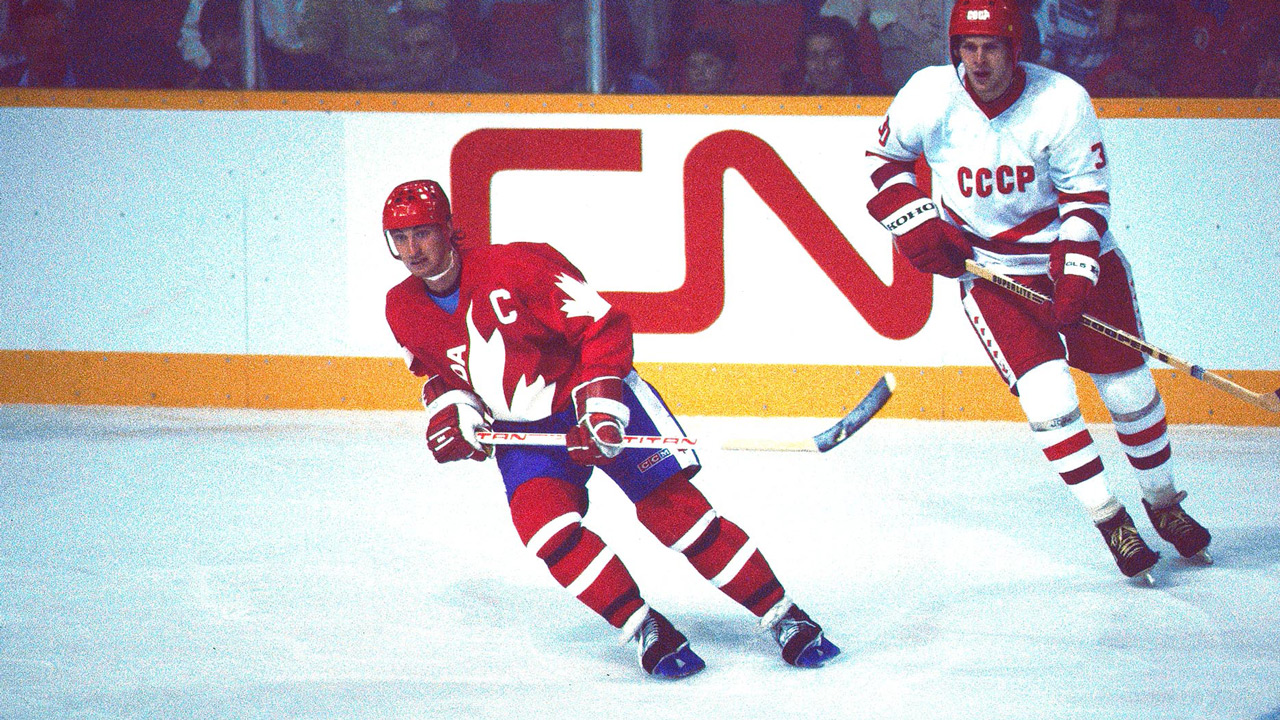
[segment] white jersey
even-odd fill
[[[1109,173],[1099,125],[1087,92],[1067,76],[1026,62],[1016,75],[1008,107],[980,107],[962,85],[963,67],[935,66],[919,70],[894,98],[877,140],[868,150],[873,180],[878,190],[897,182],[916,183],[914,162],[922,157],[931,170],[934,197],[940,201],[943,217],[969,234],[979,261],[1015,275],[1047,273],[1049,243],[1057,240],[1100,241],[1103,254],[1116,246],[1109,229]]]

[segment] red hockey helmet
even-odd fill
[[[383,208],[383,232],[421,225],[442,223],[451,220],[450,202],[442,187],[435,180],[416,180],[399,184],[389,195]]]
[[[385,240],[389,251],[394,258],[400,259],[389,231],[423,225],[443,223],[452,219],[449,200],[442,187],[434,180],[413,180],[401,184],[392,190],[384,205],[382,219]]]
[[[1015,62],[1019,59],[1022,41],[1022,30],[1020,18],[1017,8],[1011,0],[956,0],[950,18],[949,33],[953,62],[957,61],[957,38],[965,36],[989,36],[1005,38],[1009,41]]]

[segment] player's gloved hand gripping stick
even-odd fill
[[[918,271],[956,278],[964,273],[964,261],[972,255],[972,246],[960,230],[941,219],[936,203],[915,186],[907,183],[897,183],[887,186],[867,203],[868,212],[893,235],[896,248]]]
[[[1096,241],[1081,241],[1059,240],[1050,245],[1049,276],[1054,283],[1052,298],[1047,302],[1039,305],[1041,322],[1058,330],[1081,321],[1088,295],[1097,284],[1100,276],[1099,255],[1100,243]]]
[[[1244,401],[1272,412],[1280,412],[1280,389],[1267,393],[1258,393],[1247,389],[1216,373],[1172,355],[1140,338],[1084,313],[1080,318],[1080,324],[1113,340],[1177,369],[1185,371],[1194,378],[1205,382]],[[1048,297],[1027,287],[1004,275],[995,272],[969,259],[965,264],[966,270],[971,274],[1031,301],[1041,304],[1051,302]]]
[[[463,390],[450,390],[437,394],[439,385],[429,380],[424,384],[422,400],[428,417],[427,441],[436,461],[442,463],[468,459],[482,461],[488,457],[488,450],[476,437],[477,432],[490,429],[480,399],[471,392]]]
[[[578,423],[565,434],[565,445],[572,460],[576,463],[584,465],[597,465],[607,462],[617,456],[623,449],[623,439],[630,414],[628,407],[622,402],[623,384],[621,377],[599,377],[586,382],[573,389],[572,396]]]

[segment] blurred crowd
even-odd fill
[[[592,0],[0,0],[0,86],[34,87],[159,88],[552,93],[573,92],[776,95],[882,95],[895,93],[918,68],[950,62],[946,33],[951,0],[604,0],[599,15]],[[1081,82],[1096,97],[1280,97],[1280,0],[1017,0],[1024,17],[1023,59],[1056,69]]]

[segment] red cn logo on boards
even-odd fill
[[[724,255],[724,173],[735,169],[782,222],[831,281],[878,334],[891,339],[905,339],[919,332],[927,320],[932,306],[932,278],[915,270],[898,252],[893,254],[893,281],[886,286],[868,266],[773,148],[756,136],[740,131],[723,131],[708,136],[690,149],[683,168],[686,278],[679,288],[666,292],[601,292],[607,300],[630,314],[635,332],[665,334],[696,333],[711,326],[723,310],[725,298]],[[451,185],[455,222],[473,240],[488,243],[491,229],[490,189],[493,176],[505,170],[616,171],[641,172],[641,131],[608,129],[481,129],[460,138],[451,154]]]

